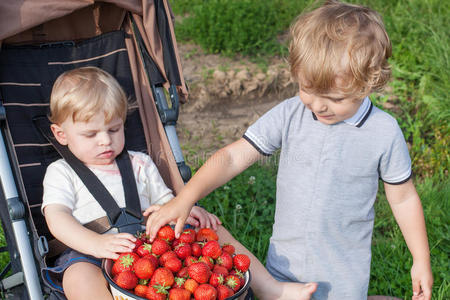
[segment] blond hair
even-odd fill
[[[365,96],[375,91],[381,91],[391,77],[391,70],[387,60],[391,55],[391,44],[381,19],[378,13],[366,7],[333,1],[327,1],[324,5],[314,10],[299,16],[294,22],[290,29],[289,64],[292,77],[298,82],[305,91],[320,94],[325,94],[337,88],[345,95],[353,95],[357,97]],[[340,79],[345,84],[337,84],[336,79]]]
[[[84,122],[89,121],[96,113],[103,112],[105,116],[105,123],[109,123],[113,119],[118,117],[125,121],[127,111],[128,101],[125,93],[115,78],[104,70],[96,67],[82,67],[65,72],[58,77],[53,86],[50,99],[50,114],[49,118],[52,123],[59,124],[65,121],[68,117],[72,117],[72,122],[79,121]]]

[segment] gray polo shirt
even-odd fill
[[[284,101],[269,111],[248,128],[243,137],[262,154],[269,155],[281,148],[277,180],[275,220],[267,258],[267,268],[274,277],[281,281],[319,282],[318,290],[314,295],[314,299],[358,300],[366,299],[370,274],[371,243],[374,215],[373,207],[377,192],[379,179],[392,184],[401,184],[411,177],[411,162],[403,135],[395,119],[388,114],[377,108],[366,97],[355,115],[348,120],[332,125],[326,125],[317,120],[312,112],[306,108],[298,96]]]

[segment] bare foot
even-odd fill
[[[303,300],[309,300],[317,289],[317,283],[309,283],[305,284],[289,282],[285,282],[281,284],[285,285],[284,286],[282,290],[282,294],[276,299],[290,300],[288,299]]]

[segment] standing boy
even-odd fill
[[[403,135],[395,119],[373,105],[368,97],[372,92],[380,91],[392,75],[387,60],[391,54],[391,44],[380,17],[373,9],[328,0],[322,7],[298,17],[292,27],[289,61],[292,76],[299,83],[299,95],[277,105],[249,127],[242,138],[215,153],[196,174],[177,197],[162,207],[149,208],[145,214],[150,214],[148,230],[153,237],[158,228],[170,221],[177,221],[176,230],[178,234],[194,203],[244,170],[259,159],[281,149],[277,181],[275,221],[267,258],[267,269],[275,279],[287,282],[316,282],[318,286],[313,299],[366,300],[370,276],[371,244],[374,216],[374,209],[379,179],[383,181],[387,198],[413,258],[413,265],[411,270],[413,299],[431,299],[432,277],[427,236],[421,203],[412,181],[411,162]],[[252,271],[255,292],[264,290],[261,273]],[[262,292],[258,296],[262,299],[271,299]]]

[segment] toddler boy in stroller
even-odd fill
[[[101,258],[117,259],[119,253],[133,250],[135,237],[128,232],[113,232],[109,231],[104,235],[82,226],[106,215],[101,202],[95,199],[85,181],[78,176],[76,164],[91,176],[89,180],[100,181],[119,207],[129,207],[129,194],[140,200],[134,207],[139,221],[141,212],[152,204],[162,204],[173,198],[171,190],[167,188],[151,158],[147,154],[125,150],[124,123],[126,118],[128,101],[124,92],[113,76],[96,67],[84,67],[65,72],[59,76],[54,85],[50,99],[50,112],[51,130],[59,145],[67,146],[69,158],[60,159],[49,165],[44,180],[44,192],[42,208],[49,228],[56,239],[69,247],[55,260],[55,267],[45,269],[44,280],[57,291],[64,292],[68,299],[112,299],[107,283],[101,272]],[[197,206],[191,212],[189,224],[216,228],[220,221],[216,216]],[[73,160],[77,161],[73,170]],[[131,176],[136,180],[130,181]]]

